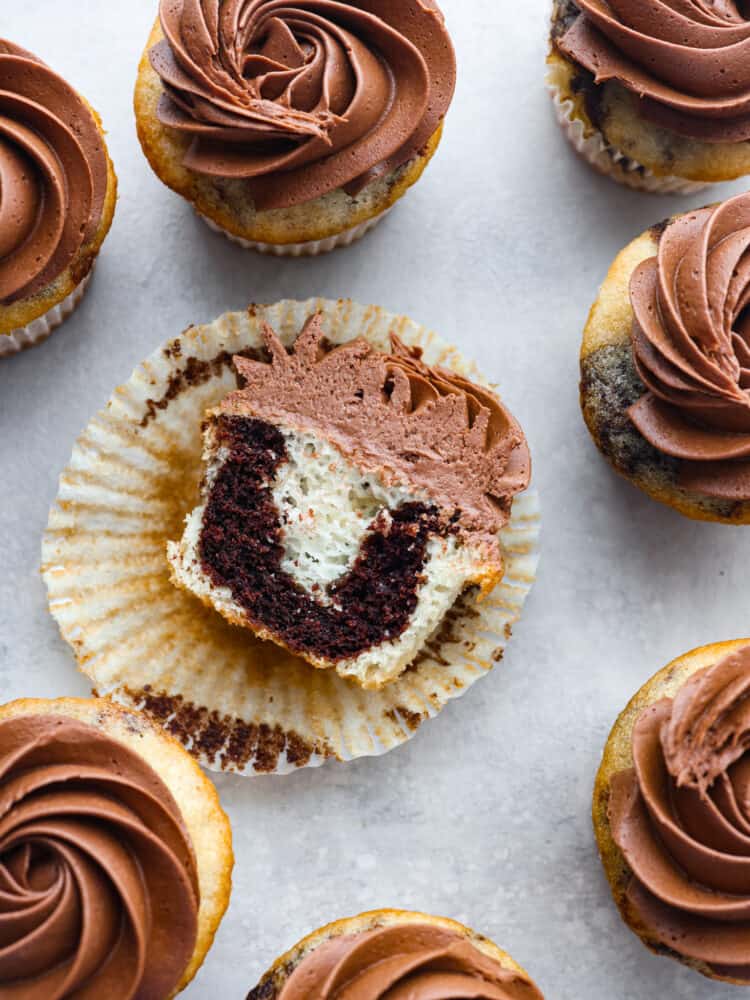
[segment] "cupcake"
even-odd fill
[[[455,54],[435,0],[379,0],[318,5],[230,0],[219,7],[209,1],[161,0],[158,18],[141,61],[134,97],[139,140],[155,173],[169,187],[188,200],[210,225],[245,247],[279,255],[315,254],[352,243],[374,225],[419,178],[437,148],[455,84]]]
[[[584,333],[581,360],[581,399],[584,418],[597,445],[616,470],[652,497],[693,518],[732,524],[750,524],[750,327],[747,307],[750,295],[750,195],[743,194],[717,206],[691,212],[648,230],[623,250],[614,261],[589,316]]]
[[[559,121],[576,150],[600,172],[634,189],[685,194],[711,183],[736,179],[750,172],[750,15],[736,2],[703,4],[676,0],[645,0],[636,4],[622,0],[554,0],[547,79]]]
[[[508,523],[513,497],[530,485],[530,455],[522,430],[496,396],[452,372],[423,364],[421,348],[408,348],[393,334],[390,353],[379,352],[363,336],[336,347],[326,343],[322,313],[314,314],[288,351],[268,324],[261,329],[268,360],[236,356],[233,362],[243,385],[206,416],[202,502],[188,517],[181,541],[167,545],[174,580],[234,623],[277,643],[321,669],[332,669],[367,688],[380,688],[403,673],[464,591],[473,586],[487,595],[503,577],[504,563],[498,531]]]
[[[206,956],[229,899],[232,863],[231,832],[214,788],[180,746],[141,715],[103,701],[63,698],[54,700],[23,699],[0,707],[0,919],[3,930],[0,957],[0,995],[28,1000],[64,1000],[75,997],[164,1000],[177,994],[191,981]]]
[[[396,910],[379,910],[329,924],[305,938],[279,959],[249,994],[245,1000],[341,1000],[351,997],[360,1000],[380,1000],[386,996],[395,1000],[454,1000],[460,996],[480,1000],[543,1000],[543,996],[524,970],[487,938],[449,919]]]
[[[142,710],[176,736],[205,766],[247,774],[272,773],[385,752],[404,742],[499,662],[534,578],[538,552],[539,516],[536,495],[525,487],[529,473],[528,447],[517,423],[471,364],[429,330],[375,307],[320,299],[251,308],[190,329],[152,354],[85,430],[64,473],[44,540],[42,562],[52,611],[96,692]]]
[[[9,41],[0,38],[0,356],[14,353],[47,337],[73,311],[83,295],[102,244],[110,228],[115,207],[117,183],[98,115],[79,94],[38,58]]]
[[[673,661],[645,684],[618,719],[607,742],[594,793],[593,821],[604,868],[623,919],[652,951],[672,957],[710,978],[750,986],[750,736],[750,639],[702,647]]]

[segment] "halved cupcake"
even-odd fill
[[[391,1000],[456,1000],[461,997],[479,1000],[543,1000],[542,994],[523,969],[489,939],[452,920],[420,913],[395,910],[377,910],[330,924],[309,935],[281,957],[247,996],[247,1000],[343,1000],[350,997],[365,1000],[387,997]]]
[[[193,592],[231,621],[283,646],[320,668],[332,668],[366,687],[377,688],[399,677],[465,590],[473,585],[487,594],[502,577],[504,565],[498,532],[508,520],[513,496],[529,486],[530,455],[520,426],[492,393],[447,370],[424,365],[420,349],[409,349],[393,335],[391,353],[378,352],[363,337],[335,347],[326,341],[321,314],[311,317],[289,353],[268,324],[262,330],[269,361],[235,357],[243,387],[209,413],[205,426],[203,503],[190,514],[181,542],[168,546],[175,582]]]
[[[117,182],[98,115],[72,87],[35,56],[11,42],[0,38],[0,358],[42,341],[70,315],[83,296],[101,246],[109,230],[115,209]]]

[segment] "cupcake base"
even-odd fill
[[[62,301],[24,327],[17,328],[6,334],[0,334],[0,358],[12,355],[36,345],[49,337],[76,309],[83,297],[93,274],[93,265],[91,270],[68,296]]]
[[[321,312],[327,336],[336,344],[364,334],[377,348],[387,351],[392,330],[406,343],[422,346],[427,364],[439,364],[481,381],[474,367],[453,348],[408,319],[346,301],[315,300],[285,302],[225,315],[210,325],[190,328],[155,352],[113,396],[108,407],[87,426],[63,475],[44,541],[42,561],[51,610],[97,692],[144,711],[175,735],[206,767],[243,774],[284,773],[326,762],[382,754],[410,740],[425,720],[433,717],[498,663],[536,575],[540,523],[538,501],[534,490],[515,498],[511,520],[500,536],[505,555],[505,578],[485,599],[470,591],[460,599],[400,679],[380,691],[365,691],[330,670],[317,670],[273,644],[261,642],[171,583],[165,545],[182,535],[185,516],[197,505],[203,468],[201,426],[204,413],[237,386],[232,354],[260,350],[262,325],[267,321],[288,345],[313,313]]]
[[[608,815],[611,780],[617,774],[633,767],[632,734],[637,719],[646,708],[665,698],[673,698],[689,678],[698,671],[712,666],[725,657],[747,646],[749,639],[722,642],[698,648],[677,658],[657,673],[638,691],[618,718],[607,740],[596,779],[592,805],[592,819],[600,857],[616,904],[623,920],[651,952],[669,957],[713,980],[747,986],[748,982],[720,976],[705,963],[687,958],[665,947],[663,943],[652,939],[646,928],[640,926],[631,914],[626,895],[632,872],[613,838]]]
[[[247,240],[237,236],[220,226],[210,218],[198,212],[199,217],[206,223],[211,230],[224,236],[232,242],[245,249],[279,257],[299,257],[316,256],[339,248],[348,246],[359,240],[379,223],[391,210],[392,206],[372,218],[333,236],[324,239],[285,244],[270,243]]]

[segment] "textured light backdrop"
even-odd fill
[[[543,85],[547,0],[443,0],[458,51],[459,85],[442,148],[423,179],[382,226],[357,246],[314,261],[277,261],[245,253],[212,233],[150,173],[136,140],[131,104],[136,65],[156,11],[156,0],[89,0],[84,4],[26,0],[5,6],[0,30],[68,76],[102,114],[121,184],[118,211],[88,296],[76,316],[45,345],[0,364],[0,698],[87,693],[49,615],[38,570],[40,540],[60,472],[78,433],[111,392],[156,345],[184,328],[250,302],[311,295],[348,296],[411,315],[457,343],[495,379],[530,436],[544,512],[543,556],[539,580],[504,662],[405,747],[384,758],[269,780],[219,779],[222,800],[233,821],[237,859],[233,902],[208,959],[185,997],[241,999],[272,960],[308,929],[374,905],[419,908],[454,917],[491,936],[529,969],[550,1000],[722,1000],[737,993],[648,954],[619,921],[597,860],[589,820],[591,786],[604,739],[617,712],[640,684],[672,657],[698,644],[750,633],[747,574],[750,530],[689,523],[617,480],[590,443],[577,404],[579,337],[587,311],[615,251],[649,224],[702,201],[639,196],[595,176],[576,160],[558,133]]]

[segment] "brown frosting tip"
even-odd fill
[[[412,1000],[455,1000],[461,996],[478,1000],[543,1000],[542,994],[522,972],[508,969],[476,948],[467,938],[436,925],[405,923],[386,926],[361,933],[344,935],[330,939],[304,956],[281,989],[278,1000],[379,1000],[391,997]]]
[[[183,161],[187,169],[218,178],[242,178],[258,211],[299,205],[341,187],[353,195],[377,177],[393,171],[419,152],[437,129],[450,104],[455,83],[455,57],[441,14],[434,0],[376,0],[333,3],[256,0],[160,0],[160,20],[165,37],[150,50],[150,60],[165,89],[157,111],[161,122],[192,140]]]
[[[685,957],[707,963],[718,975],[750,981],[750,756],[750,646],[746,646],[691,676],[673,699],[664,699],[642,711],[633,729],[632,744],[634,767],[612,778],[609,812],[612,834],[633,873],[627,889],[627,904],[649,936]]]
[[[333,347],[325,342],[321,315],[311,316],[289,353],[269,325],[263,327],[263,338],[271,357],[271,364],[237,357],[233,360],[246,385],[221,403],[221,412],[287,422],[320,431],[363,468],[382,470],[388,479],[400,479],[427,492],[442,508],[457,513],[461,529],[495,534],[508,520],[513,496],[529,485],[531,464],[527,443],[519,425],[494,394],[453,372],[424,364],[419,348],[408,348],[392,333],[392,353],[379,352],[364,337]]]
[[[198,931],[199,882],[192,845],[179,809],[167,787],[146,761],[100,729],[60,715],[14,716],[0,723],[0,995],[34,1000],[65,1000],[69,997],[163,998],[174,991],[193,953]]]
[[[719,205],[682,215],[669,224],[660,238],[657,256],[640,263],[630,281],[630,296],[634,314],[632,337],[635,366],[648,391],[628,412],[641,434],[659,451],[683,461],[679,481],[684,488],[727,500],[750,500],[750,311],[750,195],[742,194]]]

